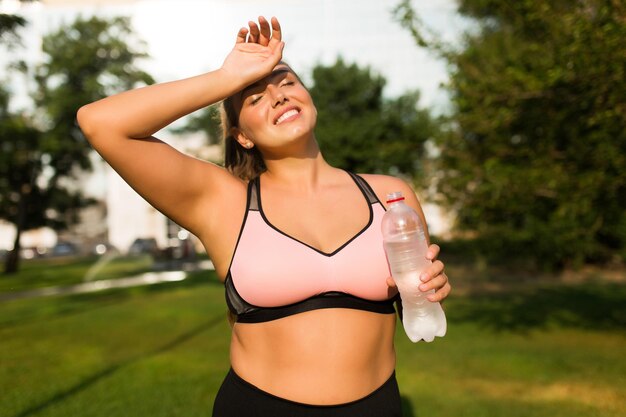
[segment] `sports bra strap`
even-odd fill
[[[257,188],[258,190],[258,176],[249,181],[248,186],[248,210],[253,210],[258,211],[260,206],[259,202]]]
[[[353,173],[349,171],[346,171],[354,180],[362,191],[370,204],[373,204],[380,201],[375,193],[367,181],[358,175]]]

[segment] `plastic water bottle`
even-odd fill
[[[387,195],[388,210],[385,214],[382,221],[382,231],[385,250],[393,278],[398,288],[402,300],[403,324],[406,333],[410,340],[415,343],[422,339],[429,343],[437,336],[441,337],[445,335],[447,326],[445,314],[439,303],[429,301],[426,297],[435,290],[423,292],[418,288],[422,282],[419,277],[422,272],[432,264],[426,257],[428,247],[423,226],[419,215],[410,207],[404,203],[404,198],[401,192],[395,192]]]

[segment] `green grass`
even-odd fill
[[[71,296],[21,300],[0,303],[0,415],[10,417],[210,416],[213,399],[228,368],[229,327],[226,320],[223,289],[212,273],[201,271],[183,282]],[[566,285],[553,283],[519,285],[486,289],[460,283],[445,304],[448,321],[448,335],[431,343],[411,344],[399,326],[396,338],[398,357],[397,373],[407,417],[495,417],[619,417],[626,408],[626,284],[597,282]]]
[[[209,273],[195,273],[186,282],[55,298],[20,300],[0,304],[0,402],[3,416],[97,416],[101,415],[138,416],[206,415],[221,380],[228,368],[228,325],[226,320],[222,291],[218,282],[209,283]]]
[[[27,260],[21,260],[19,272],[10,275],[0,274],[0,293],[20,291],[43,287],[72,285],[84,282],[88,279],[92,280],[111,279],[138,274],[152,270],[153,260],[148,254],[139,256],[124,256],[108,258],[94,256],[81,258],[69,257],[48,258]]]
[[[449,327],[446,337],[430,344],[410,345],[399,333],[398,348],[398,376],[401,389],[416,409],[415,416],[471,416],[544,417],[623,416],[626,408],[626,288],[624,284],[526,284],[513,290],[468,291],[462,296],[452,296],[446,305]]]

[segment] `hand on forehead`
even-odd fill
[[[280,63],[273,69],[272,72],[260,80],[244,88],[243,92],[248,91],[246,90],[252,89],[259,85],[265,86],[270,83],[274,83],[278,82],[283,79],[284,79],[287,73],[294,73],[286,64]]]
[[[251,95],[264,91],[267,85],[272,83],[276,84],[281,82],[288,74],[293,74],[297,78],[289,66],[283,63],[279,63],[270,74],[258,81],[246,87],[239,93],[235,95],[235,103],[239,105],[248,97]]]

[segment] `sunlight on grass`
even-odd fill
[[[100,259],[95,256],[81,258],[67,257],[37,259],[24,261],[18,273],[10,275],[0,275],[0,293],[5,292],[23,291],[41,287],[74,285],[84,282],[88,273]],[[135,275],[144,272],[152,271],[153,260],[148,254],[140,256],[127,256],[117,257],[106,263],[94,273],[90,280],[112,279]]]
[[[19,300],[0,303],[0,391],[2,398],[2,417],[131,416],[161,417],[172,416],[198,417],[209,415],[214,397],[228,368],[228,350],[230,331],[226,318],[223,287],[212,272],[195,272],[182,282],[69,296]],[[626,406],[626,337],[624,317],[626,284],[614,284],[550,286],[527,283],[524,288],[500,289],[494,293],[469,291],[451,296],[445,304],[449,327],[448,334],[432,343],[410,343],[399,322],[395,342],[398,355],[397,372],[406,417],[493,417],[621,417]],[[611,316],[598,329],[592,329],[584,317],[595,309]]]

